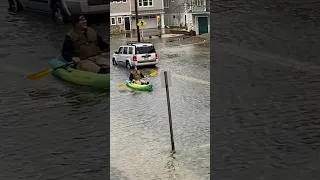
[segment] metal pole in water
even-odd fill
[[[164,71],[165,89],[166,88],[167,103],[168,109],[169,122],[170,132],[171,141],[172,153],[175,153],[175,148],[173,135],[172,120],[171,112],[170,99],[169,91],[168,82],[167,75],[167,71]]]
[[[141,30],[141,38],[143,42],[143,27]]]

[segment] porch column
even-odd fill
[[[209,18],[207,18],[208,22],[208,32],[210,35],[210,15],[206,16]]]
[[[194,27],[193,25],[194,28],[193,29],[196,33],[196,35],[199,35],[199,27],[198,16],[193,16],[194,18]]]
[[[164,35],[165,32],[165,27],[164,18],[164,14],[161,14],[160,18],[161,20],[161,30]]]

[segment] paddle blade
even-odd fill
[[[158,71],[155,71],[151,73],[150,76],[152,77],[157,75],[158,73]]]
[[[47,76],[51,73],[53,69],[48,69],[44,70],[40,72],[33,74],[32,74],[28,76],[27,75],[27,79],[32,80],[37,80],[43,78]]]
[[[126,86],[126,83],[123,83],[119,85],[119,87],[123,87]]]

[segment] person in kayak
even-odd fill
[[[129,79],[130,81],[136,84],[148,84],[150,83],[146,81],[141,78],[145,78],[145,77],[138,69],[137,71],[137,67],[134,65],[132,65],[131,68],[132,70],[130,74]]]
[[[93,28],[87,27],[87,22],[85,16],[78,14],[71,14],[71,20],[74,28],[68,32],[65,38],[62,49],[62,54],[63,58],[67,61],[72,62],[76,65],[76,69],[98,73],[104,74],[109,73],[109,60],[98,53],[109,48],[109,44],[103,41],[102,37],[96,32]]]

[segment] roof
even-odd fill
[[[127,45],[134,45],[138,47],[147,46],[153,46],[153,44],[152,43],[144,42],[136,42],[132,43],[127,43]]]

